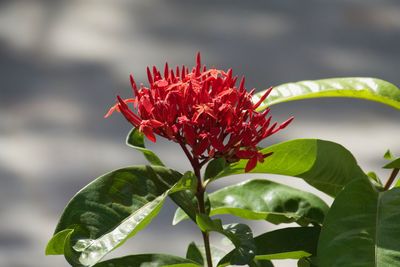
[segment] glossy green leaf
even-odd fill
[[[381,190],[383,189],[383,185],[382,182],[378,176],[375,172],[368,172],[367,175],[370,181],[377,189]]]
[[[319,235],[320,231],[320,227],[291,227],[268,232],[254,238],[257,249],[256,259],[297,259],[316,254]]]
[[[309,184],[331,196],[335,196],[346,184],[355,179],[361,178],[368,179],[357,163],[354,157],[347,149],[340,145],[333,142],[315,139],[297,139],[273,145],[260,151],[264,154],[272,152],[274,154],[265,159],[264,163],[259,163],[250,173],[262,173],[277,174],[298,177],[303,179]],[[217,175],[216,178],[220,178],[225,176],[244,173],[245,166],[247,162],[245,159],[230,165]]]
[[[181,191],[181,188],[187,188],[193,192],[196,192],[197,186],[197,179],[195,175],[192,171],[188,171],[184,173],[182,177],[176,185],[175,187],[179,190],[177,191]]]
[[[132,147],[137,150],[143,153],[144,157],[148,160],[151,165],[164,166],[165,166],[156,154],[152,151],[146,148],[145,147],[144,141],[144,137],[143,133],[139,132],[139,130],[135,128],[133,128],[128,135],[126,141],[127,145]]]
[[[322,267],[341,266],[351,267],[360,266],[372,266],[377,267],[400,266],[400,188],[395,188],[391,190],[382,192],[377,192],[368,181],[361,179],[353,182],[346,186],[344,190],[337,196],[327,216],[321,231],[318,249],[318,266]]]
[[[275,87],[267,98],[263,102],[258,109],[262,110],[268,107],[279,103],[297,100],[317,98],[335,97],[358,98],[382,103],[397,109],[400,109],[400,89],[391,83],[378,79],[373,78],[353,77],[347,78],[336,78],[308,81],[303,81],[283,84]],[[253,102],[256,103],[266,91],[262,91],[253,96]]]
[[[325,215],[329,208],[320,198],[310,193],[303,191],[281,184],[265,180],[260,180],[250,180],[234,185],[226,187],[210,194],[209,196],[211,203],[211,210],[210,215],[225,214],[229,214],[246,219],[257,220],[265,220],[275,224],[296,222],[304,226],[310,223],[315,223],[322,224]],[[183,212],[179,211],[177,217],[181,220],[186,219]]]
[[[198,203],[197,199],[195,195],[192,191],[188,190],[169,195],[179,207],[176,211],[173,218],[172,225],[176,225],[177,224],[181,221],[189,217],[195,222],[196,220],[196,215],[198,212]]]
[[[316,255],[318,240],[320,229],[319,227],[295,227],[291,228],[286,228],[268,232],[254,238],[254,240],[256,247],[256,254],[255,259],[260,260],[294,259],[299,259],[304,257],[308,257],[312,255]],[[219,266],[227,266],[229,263],[230,252],[220,261]]]
[[[96,264],[95,267],[137,267],[141,266],[143,267],[147,266],[156,267],[164,267],[168,266],[173,267],[171,266],[178,267],[196,267],[203,266],[193,261],[175,256],[163,254],[141,254],[139,255],[135,255],[122,257],[109,260]]]
[[[392,160],[394,157],[389,149],[385,152],[385,153],[383,157],[384,157],[384,159],[388,160]]]
[[[229,186],[210,194],[211,207],[211,211],[210,215],[223,214],[230,214],[247,219],[258,220],[256,219],[266,220],[275,224],[284,223],[296,222],[304,226],[310,223],[322,223],[323,219],[329,208],[320,198],[310,193],[306,192],[281,184],[265,180],[250,180],[235,185]]]
[[[380,179],[376,173],[371,171],[372,172],[368,172],[367,175],[367,176],[372,179],[369,179],[377,183],[382,184],[382,181],[381,183]]]
[[[398,181],[396,182],[395,187],[400,187],[400,180],[396,180]]]
[[[219,173],[228,165],[225,159],[223,158],[219,158],[212,160],[207,166],[205,172],[204,179],[206,180],[214,177]]]
[[[65,229],[55,234],[48,243],[46,247],[45,254],[48,255],[63,255],[64,253],[64,249],[66,240],[67,240],[74,230],[72,229]]]
[[[188,247],[186,254],[186,258],[195,262],[201,265],[205,264],[204,263],[204,260],[203,255],[201,251],[194,242],[191,242]]]
[[[71,241],[67,245],[66,259],[74,266],[92,266],[108,253],[125,242],[129,238],[148,225],[153,218],[158,214],[168,193],[186,189],[186,183],[178,182],[182,175],[172,170],[159,166],[134,166],[113,171],[98,178],[81,190],[70,202],[64,211],[56,230],[56,234],[66,229],[75,229],[70,237]]]
[[[389,163],[387,164],[382,168],[389,169],[400,168],[400,158],[398,158],[393,160]]]
[[[213,220],[206,215],[202,214],[198,214],[196,217],[196,222],[199,227],[202,231],[214,231],[224,235],[234,244],[235,248],[229,255],[229,262],[232,264],[242,265],[247,264],[252,261],[255,255],[255,246],[251,229],[247,225],[243,224],[231,224],[223,225],[219,219]]]
[[[198,245],[193,242],[188,246],[188,247],[186,255],[186,258],[194,261],[202,265],[204,264],[206,258],[205,253],[205,249],[203,245]],[[227,251],[225,251],[219,248],[212,245],[210,245],[212,259],[213,265],[217,264],[223,256],[224,257],[227,253]]]
[[[176,204],[180,207],[176,210],[173,218],[172,225],[175,225],[184,220],[189,218],[196,222],[196,214],[199,213],[197,209],[198,205],[198,202],[196,197],[194,193],[193,192],[183,191],[184,192],[179,192],[180,196],[182,196],[182,200],[173,199]],[[211,208],[210,200],[208,195],[205,191],[205,207],[207,215],[209,215]],[[174,193],[171,197],[175,197]]]
[[[299,259],[299,260],[297,264],[298,267],[318,267],[316,263],[316,257],[306,257]]]
[[[249,267],[274,267],[273,263],[271,261],[267,260],[258,260],[254,259],[252,263],[249,264]]]

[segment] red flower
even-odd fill
[[[291,118],[279,125],[275,123],[271,124],[271,119],[268,108],[260,114],[256,109],[273,89],[268,90],[256,104],[252,102],[253,89],[249,94],[244,87],[244,77],[241,81],[239,87],[236,86],[237,76],[232,76],[232,70],[225,71],[214,69],[207,70],[201,63],[200,54],[197,54],[197,65],[190,71],[184,66],[171,71],[166,63],[163,76],[155,66],[152,70],[147,68],[149,87],[142,86],[138,88],[131,74],[131,83],[135,98],[122,99],[118,96],[118,103],[111,108],[105,117],[109,116],[115,111],[119,111],[151,141],[156,142],[155,133],[180,144],[188,156],[192,159],[207,161],[211,158],[224,157],[227,161],[232,162],[242,159],[248,159],[245,171],[250,171],[256,166],[257,162],[263,162],[266,156],[259,152],[256,146],[260,141],[286,127],[294,119]],[[127,104],[132,104],[136,113],[129,108]]]

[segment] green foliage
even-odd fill
[[[320,227],[294,227],[281,229],[269,232],[256,237],[255,241],[257,249],[257,259],[299,259],[303,257],[307,257],[312,255],[316,255],[319,234],[320,232]]]
[[[327,141],[315,139],[298,139],[276,144],[260,150],[263,154],[273,153],[264,162],[258,164],[250,173],[276,174],[300,178],[317,189],[335,198],[331,208],[315,195],[289,186],[262,179],[254,179],[225,187],[208,195],[202,191],[211,182],[226,176],[245,173],[246,160],[230,163],[221,158],[212,159],[205,168],[203,180],[195,175],[201,168],[183,174],[165,167],[157,155],[145,147],[143,134],[133,128],[127,139],[127,144],[142,153],[151,165],[127,167],[110,172],[94,180],[74,196],[64,210],[55,231],[46,248],[45,255],[63,255],[73,267],[181,266],[193,267],[206,265],[207,259],[204,247],[192,243],[188,246],[186,258],[162,254],[139,254],[99,262],[102,258],[142,230],[157,216],[168,196],[179,206],[174,216],[173,225],[189,217],[204,232],[217,232],[228,238],[236,248],[228,253],[212,246],[212,261],[219,266],[242,265],[253,267],[273,267],[271,260],[286,259],[297,259],[299,267],[363,266],[368,267],[400,266],[400,181],[395,182],[400,166],[400,158],[395,158],[388,149],[383,158],[392,161],[383,166],[392,171],[385,188],[375,172],[364,173],[351,153],[341,145]],[[349,97],[376,101],[400,109],[400,90],[392,84],[378,79],[368,78],[338,78],[285,84],[276,87],[258,109],[263,110],[268,106],[288,101],[324,97]],[[209,216],[227,214],[250,220],[264,220],[275,224],[296,222],[302,227],[290,227],[267,232],[254,238],[251,229],[245,224],[223,224],[221,220]],[[254,95],[254,101],[258,100],[263,92]],[[388,190],[394,181],[396,187]]]
[[[397,109],[400,109],[400,89],[391,83],[378,79],[373,78],[355,77],[348,78],[335,78],[310,81],[303,81],[292,83],[288,83],[276,86],[269,96],[263,102],[258,109],[262,110],[268,107],[279,103],[297,100],[308,99],[334,97],[341,97],[363,99],[382,103]],[[253,100],[256,103],[265,92],[265,90],[254,95]]]
[[[48,255],[62,255],[64,254],[64,250],[66,239],[67,241],[74,230],[72,229],[65,229],[55,234],[48,243],[46,247],[45,254]]]
[[[400,188],[395,188],[391,190],[383,192],[377,192],[367,180],[359,179],[349,184],[345,188],[336,198],[327,216],[322,228],[318,248],[318,266],[322,267],[335,266],[346,266],[350,267],[357,266],[398,266],[400,261],[400,192]]]
[[[297,265],[299,267],[317,267],[317,265],[315,261],[316,261],[316,258],[314,257],[306,257],[299,259]]]
[[[247,264],[252,261],[255,255],[255,246],[252,231],[247,225],[243,224],[234,224],[222,225],[221,220],[213,220],[206,215],[202,214],[198,214],[196,218],[196,222],[200,229],[205,232],[214,231],[224,235],[234,244],[235,248],[229,255],[229,261],[231,264],[242,265]]]
[[[384,166],[383,168],[390,169],[396,169],[394,168],[399,169],[400,167],[400,158],[397,158],[393,160]]]
[[[128,135],[126,140],[126,144],[131,147],[132,147],[142,153],[147,160],[148,160],[151,165],[164,166],[165,166],[158,156],[152,151],[148,149],[145,148],[144,140],[144,136],[143,133],[139,132],[139,130],[135,128],[133,128]]]
[[[382,182],[378,176],[375,172],[368,172],[367,175],[370,181],[378,190],[382,190],[383,189],[383,185]]]
[[[68,261],[75,266],[92,266],[108,253],[125,242],[129,238],[145,227],[159,212],[168,193],[186,189],[185,185],[192,186],[178,181],[183,175],[161,166],[135,166],[114,171],[99,177],[79,192],[69,203],[63,213],[55,231],[56,235],[66,229],[74,229],[73,233],[69,235],[70,243],[65,239],[57,238],[58,245],[52,245],[53,247],[67,246],[68,253],[64,253]],[[57,252],[62,251],[57,248]]]
[[[275,224],[296,222],[301,225],[306,225],[310,223],[322,224],[323,219],[329,208],[321,199],[314,195],[288,186],[266,180],[250,180],[238,184],[226,187],[210,194],[209,196],[211,204],[211,208],[210,215],[225,214],[229,214],[252,220],[265,220]],[[178,208],[174,222],[176,223],[187,218],[182,210]]]
[[[196,222],[196,214],[199,213],[198,208],[198,202],[194,192],[186,190],[187,191],[182,191],[176,194],[169,195],[179,207],[176,211],[173,218],[172,225],[175,225],[184,220],[189,218]],[[209,215],[211,209],[211,205],[209,197],[207,193],[204,194],[205,202],[205,210],[207,215]],[[177,196],[182,198],[179,199],[178,200]]]
[[[228,164],[225,160],[224,158],[219,158],[212,160],[207,166],[206,171],[205,169],[205,174],[204,176],[205,180],[214,178],[216,176],[228,166]]]
[[[202,265],[203,266],[205,261],[204,260],[206,257],[205,249],[203,245],[198,245],[193,242],[189,244],[186,254],[186,258],[194,261]],[[215,264],[219,262],[227,253],[228,252],[219,248],[211,245],[210,247],[212,254],[212,262]]]
[[[298,259],[312,255],[316,255],[317,246],[320,229],[319,227],[296,227],[292,228],[286,228],[268,232],[254,238],[254,240],[256,247],[256,254],[255,259],[260,260],[290,259]],[[219,265],[224,266],[228,265],[230,256],[233,251],[231,251],[220,261]]]
[[[357,163],[355,159],[351,153],[341,145],[327,141],[315,139],[297,139],[277,144],[261,150],[263,154],[274,152],[263,163],[259,163],[250,173],[261,173],[278,174],[302,178],[308,183],[323,192],[329,195],[334,196],[348,183],[353,180],[361,178],[368,179]],[[244,173],[244,169],[247,162],[245,159],[230,165],[217,175],[215,179],[235,174],[240,174]]]
[[[95,265],[95,267],[117,267],[140,266],[163,267],[169,266],[172,267],[172,266],[177,267],[197,267],[202,266],[195,262],[188,259],[181,258],[176,256],[161,254],[142,254],[140,255],[135,255],[118,258],[113,259],[102,262]]]
[[[189,244],[186,254],[186,258],[195,262],[201,265],[204,265],[204,260],[202,252],[200,250],[197,245],[193,242]]]
[[[384,157],[384,159],[388,160],[392,160],[394,157],[389,149],[385,152],[385,153],[383,157]]]

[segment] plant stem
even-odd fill
[[[389,178],[384,187],[385,192],[387,190],[388,190],[395,179],[397,175],[398,174],[400,169],[398,168],[394,168]]]
[[[196,197],[198,201],[198,205],[199,211],[202,214],[206,214],[205,207],[205,203],[204,198],[205,188],[202,181],[201,176],[201,166],[197,163],[198,164],[194,164],[193,168],[198,181],[197,188]],[[212,267],[212,259],[210,245],[209,234],[208,232],[204,232],[202,231],[203,240],[204,242],[205,250],[207,265],[208,267]]]
[[[198,158],[192,156],[186,146],[182,140],[179,140],[178,142],[189,160],[191,164],[198,182],[197,185],[196,196],[198,203],[198,209],[201,214],[206,214],[205,207],[204,195],[205,191],[205,187],[202,180],[201,173],[201,169],[207,161],[206,160],[200,163]],[[212,259],[210,246],[209,233],[201,231],[202,233],[205,249],[207,265],[209,267],[213,267],[212,263]]]

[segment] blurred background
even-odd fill
[[[123,144],[131,126],[118,114],[106,120],[102,118],[118,93],[127,98],[130,94],[129,74],[134,73],[138,81],[145,82],[145,68],[149,65],[163,66],[166,60],[172,66],[176,64],[194,65],[195,52],[201,51],[205,64],[224,69],[233,67],[234,73],[247,76],[247,88],[255,87],[259,90],[290,81],[346,76],[377,76],[400,86],[400,4],[398,0],[294,1],[176,1],[90,0],[4,1],[0,2],[0,267],[35,267],[68,266],[62,257],[44,257],[44,248],[65,205],[79,189],[96,177],[113,169],[128,165],[144,163],[142,156]],[[292,125],[263,144],[267,145],[292,138],[314,137],[339,142],[352,151],[364,170],[373,170],[386,179],[390,174],[380,168],[384,163],[382,156],[387,149],[400,153],[400,117],[398,111],[377,103],[346,99],[324,99],[282,104],[272,108],[273,117],[280,122],[293,114],[296,118]],[[183,256],[190,240],[200,241],[200,235],[190,221],[183,222],[177,227],[170,226],[175,205],[168,201],[160,215],[145,231],[141,232],[124,247],[115,251],[112,256],[156,251]],[[156,146],[149,144],[169,166],[183,171],[191,167],[175,144],[159,140]],[[258,175],[308,190],[315,192],[299,179]],[[210,190],[249,178],[243,176],[221,179]],[[256,235],[272,229],[272,225],[265,222],[251,223]],[[295,261],[279,261],[276,266],[296,266]],[[316,192],[329,203],[331,199]],[[226,216],[226,222],[237,220]]]

